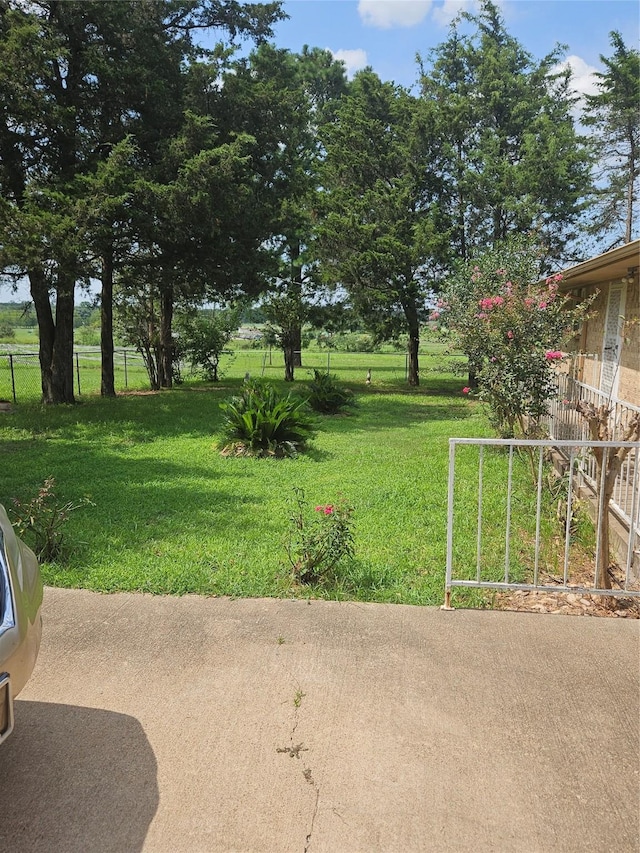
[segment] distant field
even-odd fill
[[[369,369],[375,385],[390,386],[406,381],[406,356],[403,352],[354,353],[309,349],[302,352],[303,367],[296,369],[296,379],[307,380],[314,368],[333,373],[345,381],[364,384]],[[19,402],[39,399],[41,394],[40,375],[36,341],[33,346],[7,343],[0,346],[0,398],[10,400],[14,398]],[[278,380],[284,376],[284,362],[281,350],[258,350],[232,346],[221,358],[220,375],[223,380],[243,379],[246,375]],[[101,377],[99,348],[77,346],[75,352],[75,393],[80,397],[99,393]],[[117,391],[140,390],[149,387],[148,377],[141,358],[135,351],[117,348],[115,354],[115,385]],[[447,374],[464,367],[465,360],[462,356],[448,353],[444,344],[430,344],[421,355],[421,376],[423,382],[428,382],[436,375]],[[182,378],[188,384],[196,379],[188,365],[182,365]]]

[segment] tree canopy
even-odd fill
[[[626,46],[619,32],[611,31],[610,40],[614,52],[611,57],[599,56],[605,67],[605,72],[596,72],[598,93],[586,96],[584,124],[595,131],[591,141],[595,151],[597,166],[596,172],[597,188],[597,212],[592,222],[592,231],[607,234],[611,241],[609,248],[623,242],[630,242],[638,221],[637,203],[640,174],[640,51]]]
[[[295,54],[270,44],[274,25],[285,16],[279,2],[248,4],[227,0],[155,0],[151,2],[84,0],[0,0],[0,94],[4,107],[0,125],[0,273],[15,280],[27,277],[38,324],[43,401],[73,402],[73,309],[76,293],[93,279],[101,282],[102,394],[113,395],[113,317],[145,358],[153,388],[171,386],[176,355],[173,318],[211,302],[221,305],[260,298],[261,310],[276,328],[285,356],[285,377],[293,380],[302,342],[302,324],[322,314],[355,318],[380,340],[408,339],[409,382],[419,384],[419,336],[435,292],[455,265],[517,233],[530,233],[543,250],[546,265],[569,260],[592,187],[589,149],[575,127],[569,72],[560,70],[560,46],[537,62],[507,30],[496,4],[483,0],[476,15],[464,14],[454,22],[447,39],[419,63],[419,88],[413,93],[365,69],[349,83],[344,66],[329,51],[310,46]],[[599,78],[600,93],[587,99],[586,125],[599,137],[601,225],[611,231],[625,220],[624,239],[631,234],[638,174],[638,54],[612,32],[613,54]],[[249,38],[253,50],[236,57],[230,41]],[[212,30],[220,39],[210,48],[200,46],[200,34]]]

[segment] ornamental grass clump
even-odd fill
[[[316,505],[312,516],[306,506],[304,490],[294,487],[295,504],[290,520],[289,537],[285,547],[295,580],[304,584],[322,583],[329,580],[329,575],[339,562],[345,558],[353,558],[355,553],[352,525],[353,507],[342,500],[324,505]]]
[[[221,452],[225,455],[264,457],[293,457],[305,450],[315,431],[305,399],[281,395],[272,385],[254,379],[245,384],[242,394],[220,404],[224,419],[224,430],[228,440]]]
[[[315,411],[322,414],[337,414],[354,405],[354,395],[350,390],[341,386],[335,375],[314,369],[313,378],[309,385],[310,395],[308,399],[309,406]]]
[[[55,479],[51,476],[44,481],[37,495],[27,502],[14,498],[12,513],[14,525],[18,533],[34,551],[38,559],[46,562],[59,561],[67,555],[67,542],[62,527],[66,524],[71,513],[85,506],[96,506],[87,498],[83,498],[76,502],[59,500],[55,492]]]

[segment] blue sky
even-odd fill
[[[415,57],[418,52],[426,57],[430,49],[446,39],[451,18],[462,8],[472,11],[478,8],[476,0],[285,0],[284,8],[290,18],[276,26],[275,43],[296,52],[305,44],[329,49],[346,62],[350,72],[369,64],[385,80],[392,80],[409,87],[416,81],[417,71]],[[508,29],[535,58],[542,58],[559,43],[569,46],[564,57],[570,59],[579,91],[593,91],[592,71],[603,69],[598,56],[611,54],[608,35],[611,30],[619,30],[628,47],[638,47],[640,39],[640,6],[637,0],[499,0],[498,4]]]

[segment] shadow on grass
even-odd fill
[[[22,404],[2,423],[19,434],[19,447],[6,442],[1,443],[6,452],[29,449],[25,442],[46,439],[99,441],[102,446],[118,449],[151,442],[162,438],[211,436],[212,440],[221,432],[223,422],[219,404],[240,391],[243,383],[238,380],[218,383],[200,383],[181,386],[170,391],[125,394],[112,399],[95,397],[73,406],[44,407],[36,404]],[[343,383],[356,394],[356,407],[347,415],[316,417],[319,430],[342,424],[362,430],[365,417],[373,420],[366,428],[377,429],[427,420],[457,420],[469,418],[474,410],[459,394],[459,379],[437,378],[415,389],[398,382],[384,388],[373,386],[363,388],[356,383]],[[288,383],[274,380],[273,385],[283,394],[305,396],[308,391],[307,382]],[[434,398],[450,397],[450,402],[434,404]]]

